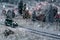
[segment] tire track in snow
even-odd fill
[[[56,34],[49,33],[41,31],[40,31],[33,29],[28,28],[18,25],[22,28],[25,28],[26,29],[30,32],[35,34],[44,36],[57,39],[60,39],[60,35]]]
[[[27,31],[32,33],[35,34],[44,36],[57,39],[60,39],[60,35],[49,33],[41,31],[40,31],[33,29],[24,27],[19,25],[20,29],[21,28],[27,29]],[[0,22],[0,25],[4,25],[5,24],[1,24]]]

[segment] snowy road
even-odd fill
[[[29,30],[27,31],[35,34],[40,35],[47,37],[53,38],[56,39],[60,39],[60,35],[49,33],[41,31],[35,30],[30,28],[26,28],[26,27],[21,26],[19,27],[27,30],[25,31]]]
[[[28,30],[30,32],[35,34],[44,36],[57,39],[60,39],[60,35],[48,33],[46,32],[36,30],[28,28],[24,28],[23,26],[19,26],[21,27]]]
[[[1,28],[0,26],[0,40],[9,40],[7,39],[12,40],[50,40],[48,39],[53,40],[53,39],[56,40],[60,40],[60,39],[52,38],[49,37],[45,35],[41,34],[37,32],[32,31],[24,28],[14,28],[6,27],[5,25],[5,27],[1,25],[0,24]],[[6,39],[5,36],[2,34],[1,33],[3,33],[5,29],[9,29],[15,32],[15,34],[11,35],[9,35]],[[37,35],[38,34],[40,35]]]
[[[0,30],[1,31],[0,34],[3,33],[5,29],[9,29],[14,31],[15,32],[20,34],[17,34],[21,36],[20,33],[22,32],[24,32],[26,32],[22,34],[24,34],[28,33],[28,35],[33,36],[29,34],[33,34],[32,33],[36,36],[38,35],[38,37],[44,36],[42,37],[49,37],[50,40],[51,38],[56,40],[60,40],[60,35],[48,33],[46,32],[38,31],[33,29],[27,28],[25,28],[21,26],[17,28],[13,28],[7,27],[5,26],[4,28],[1,24],[0,27],[1,25]],[[20,31],[22,31],[20,32],[19,31]],[[1,36],[2,35],[0,35],[0,36]],[[15,35],[15,37],[16,37],[16,36]],[[46,38],[46,39],[47,39],[48,38]],[[38,39],[37,38],[37,40],[38,40]],[[44,39],[42,39],[42,40],[43,40]],[[40,38],[40,39],[41,39],[41,38]]]

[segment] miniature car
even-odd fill
[[[11,19],[8,19],[8,17],[5,21],[5,25],[7,26],[11,26],[13,28],[17,27],[19,25]]]

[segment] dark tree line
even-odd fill
[[[17,4],[19,0],[0,0],[0,2],[4,2],[13,4]]]

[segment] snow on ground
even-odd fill
[[[59,39],[55,39],[43,36],[31,33],[26,29],[18,27],[19,28],[12,28],[2,25],[1,24],[4,24],[5,17],[1,15],[1,8],[0,10],[0,20],[1,18],[0,22],[0,40],[57,40]],[[27,20],[22,18],[21,16],[16,17],[18,18],[12,19],[15,21],[20,25],[24,27],[33,29],[41,31],[44,31],[49,33],[60,34],[60,30],[59,32],[58,29],[56,31],[56,27],[60,27],[55,24],[50,24],[41,22],[37,21],[39,22],[35,21],[37,22],[32,22],[31,19],[27,19]],[[5,30],[8,29],[10,29],[16,33],[12,35],[10,35],[6,38],[3,33],[4,31]],[[17,19],[18,19],[18,20],[17,21]]]
[[[15,21],[20,25],[27,28],[35,29],[40,31],[44,31],[49,33],[60,34],[59,27],[59,25],[55,23],[53,24],[46,23],[37,21],[35,22],[31,21],[31,19],[23,19],[20,15],[20,17],[14,19],[14,21]],[[17,19],[18,19],[18,20],[17,21]]]
[[[6,26],[0,25],[0,40],[57,40],[59,39],[55,39],[47,37],[46,37],[39,35],[31,33],[26,29],[22,28],[11,28]],[[15,34],[11,35],[13,34],[10,35],[6,38],[3,33],[6,29],[10,29],[10,30],[14,31]]]
[[[59,39],[54,39],[52,38],[39,35],[31,33],[26,29],[18,27],[19,28],[11,28],[0,24],[0,40],[57,40]],[[41,27],[37,27],[38,23],[37,22],[33,24],[31,21],[30,19],[30,21],[22,19],[22,17],[18,16],[21,18],[17,20],[15,18],[14,20],[20,25],[26,27],[33,28],[36,29]],[[11,35],[13,34],[10,35],[6,38],[3,33],[6,29],[9,29],[15,32],[15,34]],[[1,19],[2,17],[2,21],[0,21],[0,23],[2,23],[3,25],[5,17],[4,16],[0,16]],[[39,30],[43,31],[40,29],[39,29]],[[18,23],[18,22],[19,22],[20,23]]]

